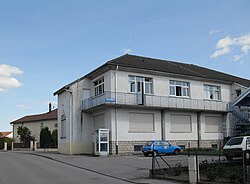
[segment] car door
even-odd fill
[[[170,143],[167,141],[163,141],[162,143],[163,145],[164,153],[168,154],[173,152],[171,148]]]
[[[159,154],[163,152],[163,147],[160,141],[158,141],[154,143],[154,151],[155,149],[158,153]]]

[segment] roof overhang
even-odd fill
[[[248,89],[233,101],[232,104],[234,106],[250,106],[250,86]]]

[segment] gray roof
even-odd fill
[[[191,64],[187,64],[178,62],[169,61],[157,59],[138,56],[130,55],[127,54],[125,55],[110,61],[106,63],[109,64],[122,66],[125,66],[135,68],[151,70],[169,73],[178,74],[203,78],[219,80],[232,83],[236,82],[237,83],[247,87],[250,87],[250,80],[238,77],[217,71],[199,66]]]
[[[184,76],[197,77],[205,79],[213,80],[222,81],[229,83],[237,83],[246,87],[250,87],[250,80],[238,77],[228,74],[224,73],[214,70],[195,65],[191,64],[187,64],[178,62],[164,60],[152,58],[133,55],[126,54],[124,55],[109,61],[92,71],[86,75],[67,85],[55,92],[54,95],[59,93],[66,88],[84,78],[90,77],[99,73],[103,73],[111,69],[115,69],[116,66],[129,68],[134,69],[141,69],[149,71],[160,72],[171,74],[175,74]]]

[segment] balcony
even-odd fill
[[[168,108],[169,109],[178,109],[200,111],[212,111],[227,112],[227,106],[228,102],[208,100],[198,99],[184,98],[176,97],[160,96],[150,95],[146,95],[142,96],[141,94],[126,93],[116,92],[118,93],[112,92],[106,92],[99,96],[90,97],[90,98],[83,100],[82,108],[83,112],[99,106],[102,105],[127,106],[148,107],[162,109]]]

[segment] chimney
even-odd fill
[[[52,105],[50,101],[49,106],[49,111],[50,113],[52,109]]]

